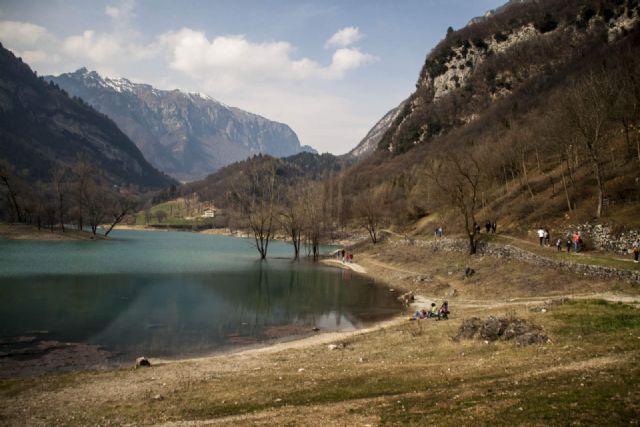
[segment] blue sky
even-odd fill
[[[301,1],[267,0],[205,1],[125,0],[101,1],[53,0],[47,1],[3,0],[0,4],[0,41],[41,74],[56,74],[72,71],[83,66],[112,77],[124,77],[164,89],[177,89],[206,93],[222,102],[290,125],[303,143],[325,152],[339,154],[349,151],[383,115],[411,94],[427,53],[444,37],[447,27],[461,28],[472,18],[501,5],[505,0],[387,0]]]

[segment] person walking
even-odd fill
[[[539,239],[539,245],[542,246],[544,241],[545,233],[544,229],[541,227],[537,230],[537,234]]]
[[[441,225],[438,229],[438,234],[441,239],[443,236],[443,226]]]
[[[633,245],[634,262],[637,263],[639,262],[640,250],[640,242],[636,241]]]
[[[497,225],[496,221],[493,221],[491,225],[491,230],[492,234],[495,234],[497,229]]]
[[[546,227],[544,230],[544,236],[545,244],[546,246],[550,246],[550,233],[548,229]]]
[[[556,242],[557,251],[560,252],[562,249],[562,239],[560,238],[558,238]]]
[[[574,252],[579,252],[580,248],[580,235],[578,231],[575,231],[572,237],[572,239],[574,247]]]

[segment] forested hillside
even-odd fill
[[[228,167],[199,184],[182,188],[186,192],[197,192],[200,197],[233,207],[229,184],[259,166],[273,176],[281,197],[271,200],[283,211],[302,200],[282,194],[296,194],[311,178],[315,183],[315,201],[322,206],[321,226],[328,235],[339,229],[366,229],[375,241],[379,228],[392,227],[404,233],[431,233],[435,224],[445,224],[449,231],[469,234],[473,244],[473,224],[497,219],[502,229],[526,230],[543,224],[560,228],[590,221],[608,224],[619,230],[640,225],[636,212],[640,198],[640,31],[638,26],[640,7],[637,1],[543,0],[511,3],[457,31],[450,29],[443,40],[428,54],[415,89],[380,141],[377,152],[354,165],[331,168],[323,175],[291,172],[264,156]],[[253,197],[259,199],[261,191],[253,191]]]
[[[346,175],[345,193],[354,195],[367,191],[378,194],[388,222],[405,225],[423,214],[450,212],[450,222],[468,216],[470,223],[500,216],[515,226],[527,226],[541,222],[563,220],[575,222],[603,217],[612,222],[638,221],[624,213],[639,203],[638,171],[640,166],[639,126],[640,112],[640,37],[638,27],[639,7],[637,1],[563,1],[547,0],[509,5],[494,15],[481,19],[458,31],[450,30],[443,41],[428,55],[417,82],[417,88],[392,126],[383,137],[375,156],[359,164]]]

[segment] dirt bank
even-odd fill
[[[57,228],[53,230],[42,228],[40,231],[36,226],[23,224],[0,224],[0,238],[10,240],[42,240],[46,241],[67,240],[103,240],[109,238],[100,234],[94,235],[89,232],[72,229],[67,229],[63,232]]]

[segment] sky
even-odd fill
[[[41,75],[69,72],[84,67],[110,77],[125,77],[135,82],[150,84],[160,89],[202,92],[222,102],[288,125],[296,132],[302,144],[310,145],[319,151],[341,154],[353,149],[379,119],[411,94],[427,54],[444,36],[448,27],[461,28],[471,19],[501,5],[505,0],[203,0],[196,1],[139,0],[0,0],[0,41]]]

